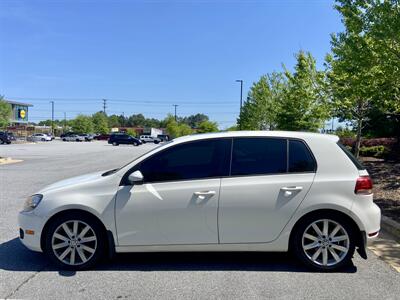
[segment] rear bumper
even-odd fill
[[[371,198],[363,199],[363,196],[360,196],[360,199],[355,200],[351,210],[351,213],[354,219],[357,223],[361,231],[364,231],[366,234],[366,241],[371,240],[377,237],[380,230],[381,216],[381,211],[379,207],[373,202]],[[364,197],[369,197],[368,195]]]

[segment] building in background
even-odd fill
[[[26,103],[18,102],[10,100],[5,100],[5,102],[11,105],[12,113],[10,120],[10,125],[12,126],[27,125],[29,121],[29,107],[32,107],[33,105]]]

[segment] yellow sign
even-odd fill
[[[22,108],[19,112],[19,115],[21,119],[24,119],[26,115],[25,109],[24,111]]]

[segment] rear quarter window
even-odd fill
[[[365,168],[357,159],[346,147],[339,142],[337,144],[357,168],[359,170],[365,170]]]

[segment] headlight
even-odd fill
[[[38,206],[43,197],[44,196],[40,194],[36,194],[27,198],[24,204],[23,211],[27,212],[30,211],[31,211]]]

